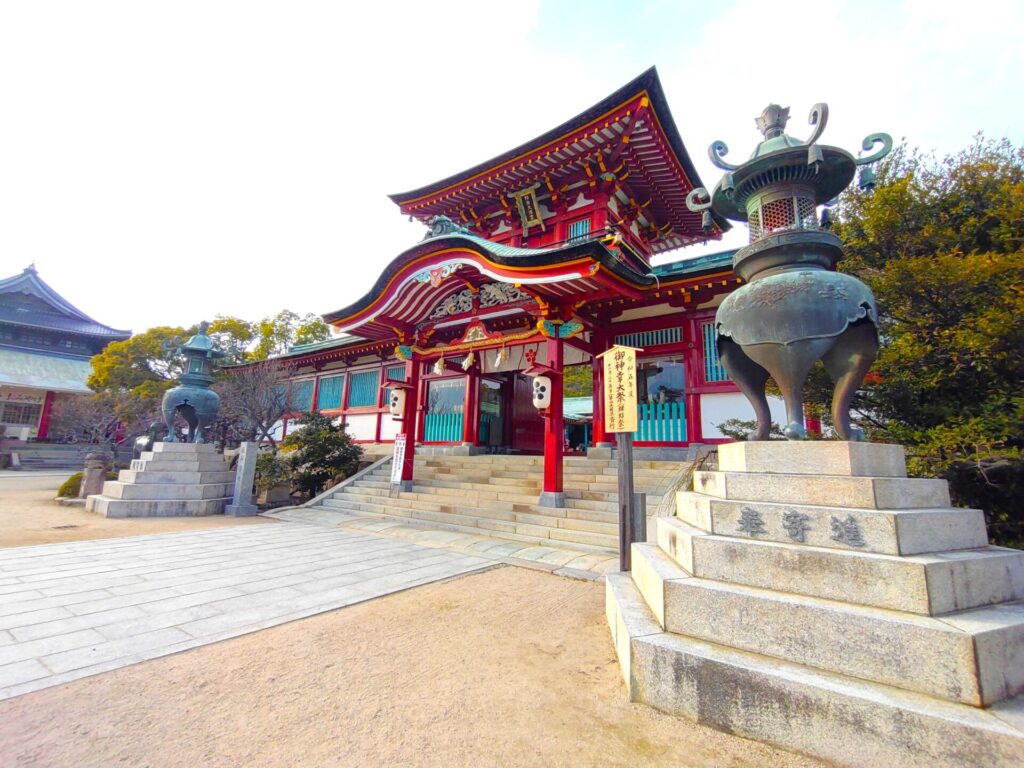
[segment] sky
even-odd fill
[[[807,136],[806,116],[815,102],[828,102],[831,116],[822,142],[857,152],[862,137],[879,130],[940,156],[964,149],[978,132],[1024,144],[1024,4],[1015,0],[909,0],[902,2],[819,0],[704,2],[565,0],[386,2],[93,0],[13,2],[0,2],[0,279],[34,263],[41,277],[79,308],[107,325],[138,332],[156,325],[188,325],[223,314],[255,320],[283,309],[321,314],[346,306],[367,292],[387,262],[422,238],[424,226],[408,222],[386,195],[420,187],[502,153],[577,114],[655,64],[680,133],[705,185],[714,186],[721,174],[708,162],[706,148],[716,138],[728,143],[734,164],[748,156],[760,138],[752,120],[770,101],[792,107],[788,133]],[[744,244],[744,226],[737,226],[726,241],[675,251],[655,263]]]

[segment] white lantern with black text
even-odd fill
[[[542,410],[550,407],[552,399],[552,382],[550,377],[545,375],[537,375],[533,377],[533,397],[532,401],[535,408]]]
[[[390,391],[388,406],[392,416],[398,418],[402,418],[404,414],[406,390],[397,388]]]

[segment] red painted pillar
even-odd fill
[[[402,488],[411,490],[413,479],[415,448],[417,440],[417,426],[419,411],[421,362],[415,359],[406,363],[406,380],[411,387],[406,392],[402,418],[402,431],[406,436],[406,445],[401,474]]]
[[[341,424],[347,428],[347,417],[348,401],[350,390],[350,386],[352,373],[350,369],[346,369],[345,376],[343,381],[340,406],[342,410]]]
[[[608,334],[603,331],[595,331],[592,336],[593,353],[592,362],[593,392],[592,397],[593,428],[592,442],[594,446],[611,442],[610,437],[605,431],[604,408],[604,401],[603,360],[596,356],[608,349]]]
[[[464,424],[463,441],[474,446],[478,444],[478,430],[479,416],[478,412],[479,392],[479,376],[474,368],[470,368],[466,378],[466,385],[467,389],[465,401]]]
[[[548,366],[553,369],[551,392],[551,406],[547,409],[544,438],[544,475],[543,492],[540,498],[540,505],[551,507],[564,507],[563,478],[563,454],[564,438],[563,415],[563,339],[548,339],[546,345]]]
[[[54,397],[54,392],[47,390],[45,397],[37,433],[37,439],[42,440],[47,437]]]
[[[686,439],[688,443],[699,442],[703,441],[700,399],[700,390],[703,384],[704,368],[703,337],[700,331],[700,323],[690,320],[683,330],[689,337],[688,349],[685,359],[685,377]]]

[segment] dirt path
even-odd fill
[[[818,763],[667,716],[628,701],[604,620],[604,586],[519,568],[505,567],[447,582],[434,584],[209,646],[0,702],[0,766],[134,766],[169,767],[290,766],[812,766]]]
[[[22,480],[3,477],[0,481],[0,547],[10,547],[190,530],[244,524],[262,524],[274,522],[262,517],[240,518],[219,516],[184,518],[112,519],[85,512],[83,508],[59,506],[54,500],[55,490],[33,487],[40,484],[29,479]]]

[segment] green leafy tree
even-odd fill
[[[159,417],[160,403],[164,393],[184,371],[184,360],[173,351],[176,341],[187,333],[186,328],[161,326],[134,335],[127,340],[110,343],[100,354],[92,358],[92,372],[86,384],[105,401],[109,403],[116,416],[134,432],[136,427]]]
[[[301,316],[289,310],[283,310],[276,315],[266,317],[254,325],[255,337],[256,342],[249,355],[249,360],[262,360],[285,353],[291,346],[322,341],[330,338],[330,327],[319,317],[311,313]]]
[[[1024,151],[1007,141],[989,141],[979,135],[968,149],[942,160],[899,147],[880,169],[877,187],[871,192],[848,190],[840,200],[834,227],[848,256],[839,268],[858,276],[871,287],[879,303],[882,347],[873,371],[853,404],[859,420],[874,440],[906,443],[912,474],[946,476],[959,503],[985,508],[994,537],[1004,543],[1024,543],[1024,465],[1020,456],[1024,440],[1024,323]],[[830,387],[819,369],[808,387],[807,400],[819,413],[826,413]]]
[[[357,469],[362,453],[361,448],[353,442],[342,426],[335,425],[331,418],[316,412],[305,413],[298,421],[296,430],[287,435],[282,442],[282,448],[292,468],[292,480],[297,489],[311,496],[318,494],[328,482],[350,476]]]
[[[593,395],[593,380],[592,365],[588,364],[570,366],[565,368],[564,373],[564,381],[563,385],[564,389],[563,397],[581,397]]]

